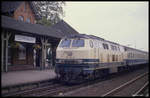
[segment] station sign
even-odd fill
[[[34,37],[25,36],[21,35],[15,35],[15,41],[25,42],[30,43],[35,43],[36,42],[36,38]]]

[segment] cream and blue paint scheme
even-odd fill
[[[63,38],[60,42],[57,48],[56,53],[56,67],[55,69],[57,76],[63,80],[70,82],[71,81],[76,80],[76,81],[89,78],[93,78],[100,77],[106,75],[108,75],[110,73],[114,73],[127,68],[128,67],[132,65],[149,63],[148,62],[148,54],[147,52],[143,52],[138,50],[123,46],[119,44],[91,35],[80,34],[78,35],[73,35],[69,37]],[[134,54],[134,56],[131,55]]]

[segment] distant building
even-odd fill
[[[35,24],[37,20],[41,19],[39,18],[41,17],[36,14],[37,11],[35,5],[30,1],[14,1],[16,2],[12,1],[3,1],[2,3],[2,7],[1,11],[2,9],[2,14],[6,16],[12,17],[17,20],[23,21],[29,23]]]

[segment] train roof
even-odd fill
[[[148,52],[137,49],[125,46],[122,46],[128,51],[135,51],[145,53],[145,54],[148,53]]]
[[[103,40],[105,39],[92,35],[80,34],[73,34],[71,35],[63,37],[66,38],[81,38],[92,39]]]
[[[63,38],[82,38],[91,39],[95,39],[107,42],[113,44],[123,46],[125,48],[126,48],[127,51],[136,51],[144,53],[148,53],[148,52],[140,50],[133,48],[122,45],[119,44],[114,42],[103,39],[103,38],[92,35],[80,34],[73,34],[71,35],[66,36]]]
[[[82,34],[73,34],[71,35],[63,37],[66,38],[82,38],[91,39],[95,39],[99,40],[113,44],[117,45],[121,45],[120,44],[110,41],[103,39],[103,38],[92,35]]]

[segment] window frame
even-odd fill
[[[73,38],[71,47],[84,47],[85,45],[85,40],[83,39],[74,39]],[[81,46],[72,46],[74,45],[78,45],[74,43],[74,41],[79,41],[79,40],[83,42],[83,45]],[[76,42],[76,43],[77,43],[78,42]]]
[[[93,48],[93,41],[91,39],[89,42],[91,48]]]
[[[71,45],[72,40],[70,39],[63,39],[59,45],[59,47],[64,48],[69,48]],[[68,46],[66,46],[68,47],[64,46],[64,43],[62,47],[62,42],[65,43],[62,41],[66,41],[64,40],[69,40],[70,41]]]
[[[103,44],[103,48],[109,50],[108,44],[104,43]]]
[[[24,21],[24,17],[21,15],[19,16],[18,17],[19,22],[20,21]]]
[[[29,18],[27,18],[26,21],[27,23],[31,23],[31,19]],[[27,21],[28,20],[30,21]]]

